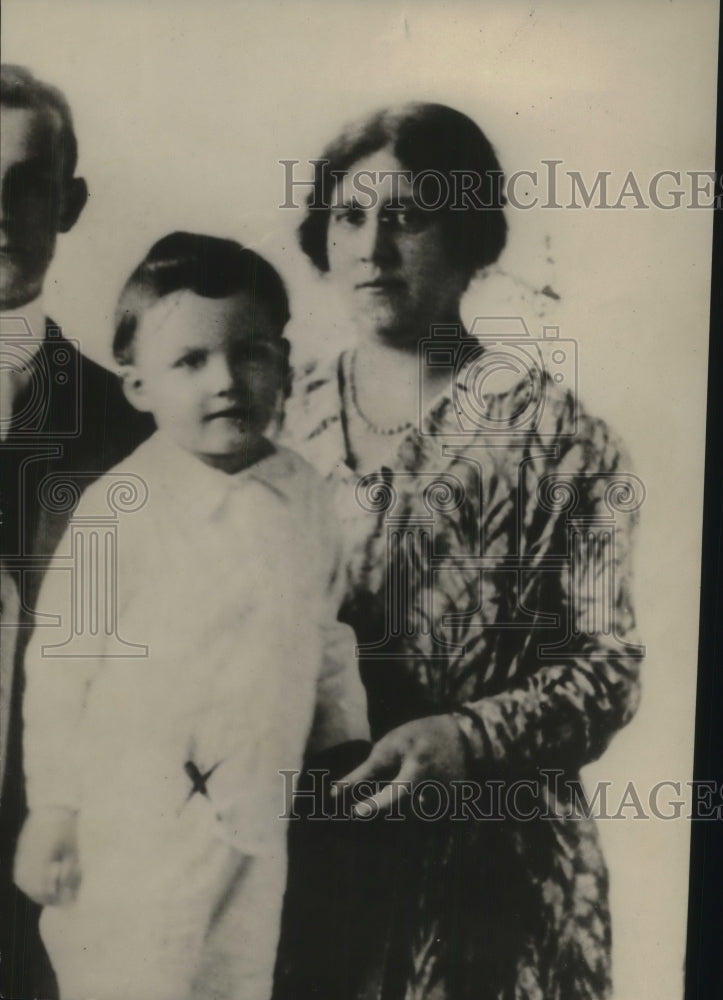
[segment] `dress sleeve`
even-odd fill
[[[352,628],[338,621],[337,617],[343,596],[343,581],[340,533],[337,520],[322,486],[318,505],[320,511],[318,545],[326,560],[326,567],[322,585],[324,590],[320,625],[322,642],[322,659],[317,685],[314,718],[307,748],[307,757],[349,742],[370,740],[366,695],[360,676],[356,653],[356,639]]]
[[[365,690],[361,681],[355,653],[355,638],[352,628],[337,621],[330,620],[322,624],[322,635],[323,649],[321,670],[317,684],[315,713],[306,753],[310,756],[351,741],[369,741],[370,737]]]
[[[637,644],[631,593],[631,550],[640,497],[636,490],[643,485],[626,471],[631,467],[618,444],[607,437],[592,471],[565,474],[563,461],[548,482],[565,487],[556,499],[569,506],[566,516],[550,513],[548,522],[566,530],[567,567],[555,574],[554,584],[560,628],[551,642],[549,629],[531,627],[524,669],[518,669],[504,689],[461,706],[455,716],[477,766],[519,771],[538,766],[578,768],[601,756],[615,732],[632,718],[640,701],[639,668],[644,648]]]

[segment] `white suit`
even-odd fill
[[[101,478],[86,491],[67,537],[47,575],[38,605],[41,612],[62,614],[60,629],[37,629],[27,660],[25,755],[30,809],[56,804],[77,810],[81,886],[73,904],[45,909],[40,927],[65,1000],[269,1000],[286,871],[285,786],[278,772],[300,767],[315,712],[324,719],[315,747],[368,736],[365,701],[354,658],[353,632],[337,624],[333,587],[336,542],[321,480],[300,457],[284,448],[234,477],[208,468],[157,433],[111,472],[142,477],[149,497],[140,510],[118,517],[118,632],[124,641],[147,647],[147,655],[120,657],[101,652],[88,620],[90,655],[66,657],[58,645],[79,605],[77,585],[90,586],[62,569],[71,544],[92,546],[93,517],[107,515],[108,479]]]

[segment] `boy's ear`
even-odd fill
[[[283,396],[282,405],[284,400],[288,399],[292,391],[294,373],[290,363],[291,343],[287,338],[282,336],[280,341],[282,356],[282,376]]]
[[[142,412],[150,412],[150,407],[146,399],[145,385],[136,366],[132,364],[124,364],[119,370],[123,391],[127,399],[134,408]]]

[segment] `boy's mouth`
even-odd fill
[[[249,414],[248,407],[236,406],[231,406],[211,413],[204,416],[204,421],[209,422],[218,419],[222,419],[241,420],[247,418]]]

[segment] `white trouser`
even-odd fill
[[[83,872],[79,895],[71,905],[45,908],[41,917],[41,933],[59,982],[61,1000],[248,1000],[270,999],[286,875],[286,852],[284,838],[278,838],[274,850],[257,856],[244,855],[221,840],[209,841],[199,854],[197,842],[193,857],[169,844],[163,856],[134,874],[121,856],[114,870],[110,858],[103,867]]]

